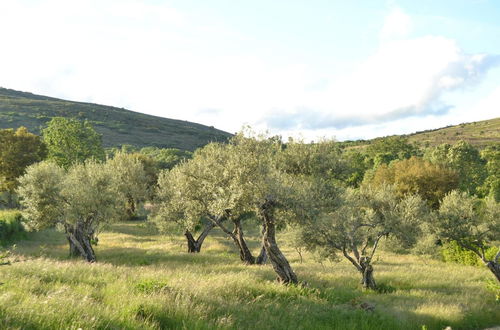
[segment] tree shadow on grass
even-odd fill
[[[159,234],[157,229],[155,229],[153,225],[147,222],[143,221],[128,221],[126,222],[115,223],[108,226],[105,230],[105,232],[112,233],[116,233],[129,235],[137,237],[137,236],[142,237],[149,237],[158,236]]]
[[[183,267],[187,265],[196,264],[225,265],[231,262],[226,255],[216,254],[212,254],[179,252],[171,253],[165,250],[145,249],[130,247],[103,247],[105,248],[95,250],[99,262],[104,262],[119,266],[135,266],[158,265],[162,265],[166,264],[170,267]]]

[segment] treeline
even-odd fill
[[[120,152],[130,154],[139,159],[147,173],[148,180],[154,183],[160,170],[171,168],[184,159],[191,157],[193,152],[170,148],[146,147],[139,149],[129,145],[124,145],[120,148],[103,148],[101,135],[97,133],[87,121],[82,121],[60,117],[54,117],[41,131],[41,136],[30,133],[24,126],[16,129],[0,129],[0,207],[17,207],[16,190],[19,184],[18,180],[25,172],[27,167],[43,160],[47,160],[67,169],[73,164],[81,163],[90,158],[102,162]]]
[[[184,230],[189,252],[200,252],[204,240],[212,228],[217,227],[233,241],[242,261],[247,264],[271,263],[280,283],[298,283],[299,279],[279,247],[275,233],[284,228],[292,228],[297,232],[295,244],[316,252],[323,258],[345,258],[358,270],[364,287],[377,289],[372,262],[383,239],[407,249],[436,237],[428,249],[440,249],[435,243],[450,242],[478,256],[500,282],[500,251],[491,252],[500,235],[500,149],[498,145],[481,151],[464,142],[421,150],[403,138],[393,137],[379,140],[364,150],[342,149],[334,140],[308,144],[291,139],[285,142],[276,137],[258,136],[249,132],[242,132],[226,143],[212,143],[195,151],[193,155],[178,154],[175,162],[164,161],[162,169],[158,162],[160,151],[153,149],[110,151],[106,157],[88,124],[77,122],[81,136],[68,130],[51,140],[51,134],[68,125],[67,121],[58,118],[59,124],[42,131],[48,160],[29,165],[16,180],[17,190],[29,227],[38,229],[54,225],[67,235],[71,255],[80,255],[90,262],[97,260],[92,246],[98,242],[98,234],[106,223],[133,216],[138,206],[147,202],[152,210],[148,217],[161,230],[168,230],[173,223]],[[242,224],[250,219],[257,219],[262,235],[262,245],[255,254],[247,245]],[[59,157],[70,151],[69,157]],[[148,162],[156,159],[153,167]],[[61,148],[55,150],[53,142]],[[76,143],[78,148],[69,148]]]

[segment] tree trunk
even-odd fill
[[[263,244],[274,270],[278,276],[277,280],[282,283],[287,284],[291,283],[296,284],[298,283],[297,277],[286,258],[280,250],[277,244],[275,236],[276,232],[275,225],[275,220],[273,215],[273,211],[275,204],[273,200],[268,198],[260,207],[260,216],[264,226]]]
[[[260,265],[263,264],[267,263],[268,257],[266,251],[265,246],[263,245],[259,254],[259,255],[256,259],[255,263]]]
[[[362,269],[361,271],[362,275],[362,279],[361,283],[363,287],[363,288],[368,289],[376,290],[377,288],[376,283],[374,279],[373,272],[373,267],[370,263],[370,258],[362,257],[360,261],[360,265]]]
[[[70,256],[80,256],[89,262],[95,262],[96,258],[95,253],[91,244],[91,235],[87,234],[80,224],[78,224],[74,227],[67,226],[66,231],[67,238],[69,242],[70,248]]]
[[[494,261],[490,261],[486,262],[486,265],[491,272],[493,273],[499,283],[500,281],[500,264]]]
[[[81,255],[81,254],[76,246],[69,237],[68,235],[67,237],[69,245],[69,256],[72,258],[76,257],[80,257]]]
[[[192,235],[190,231],[186,230],[184,235],[185,235],[187,240],[188,246],[188,253],[195,253],[200,252],[200,249],[197,243],[197,242]]]
[[[263,264],[267,263],[268,259],[267,253],[265,247],[263,243],[259,254],[257,258],[255,263],[260,265]],[[264,236],[266,227],[263,223],[261,233],[262,237]]]
[[[126,206],[126,210],[127,220],[132,220],[135,218],[136,214],[136,205],[135,201],[133,197],[129,195],[127,199]]]
[[[255,259],[252,254],[248,247],[248,246],[244,238],[243,230],[241,225],[241,221],[238,219],[234,220],[233,219],[234,226],[235,224],[235,228],[233,232],[236,238],[235,242],[239,249],[240,255],[240,259],[246,264],[255,264]]]
[[[211,230],[215,227],[215,224],[214,224],[210,222],[206,224],[203,230],[199,236],[198,239],[195,240],[190,231],[186,230],[185,235],[187,239],[188,243],[188,252],[191,253],[199,253],[201,250],[202,245],[205,239],[208,235]]]

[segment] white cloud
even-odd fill
[[[385,18],[383,26],[380,32],[380,38],[383,40],[388,40],[400,38],[405,37],[411,32],[412,28],[412,22],[411,17],[404,12],[401,8],[396,7],[392,9],[388,16]]]
[[[267,114],[263,121],[270,127],[293,134],[297,131],[305,131],[307,136],[314,136],[324,132],[333,132],[344,137],[351,135],[368,136],[367,132],[379,132],[385,130],[388,122],[399,123],[391,129],[397,131],[397,125],[412,129],[410,122],[415,122],[417,117],[426,118],[427,124],[430,117],[442,117],[457,106],[445,101],[445,97],[455,91],[473,88],[484,78],[488,70],[500,63],[500,56],[484,54],[466,54],[453,40],[437,36],[426,36],[414,38],[394,38],[395,36],[402,37],[408,33],[411,25],[410,17],[399,9],[394,9],[387,18],[381,33],[382,37],[378,50],[364,61],[351,73],[332,82],[326,90],[318,93],[309,93],[300,101],[304,102],[292,108],[282,108]],[[490,111],[490,117],[496,115]],[[411,118],[407,123],[404,118]],[[349,134],[344,128],[350,129]],[[361,126],[361,131],[355,128]]]
[[[380,34],[380,44],[378,50],[357,66],[356,70],[343,77],[328,76],[321,63],[273,63],[254,54],[240,52],[232,45],[245,39],[235,31],[230,31],[217,25],[197,25],[190,16],[159,2],[132,1],[100,1],[72,2],[57,0],[31,3],[5,0],[0,2],[0,31],[9,31],[2,34],[2,42],[9,50],[0,52],[0,86],[69,99],[119,106],[160,116],[193,121],[234,132],[245,123],[285,135],[302,133],[306,138],[336,134],[340,138],[360,137],[400,127],[410,127],[415,117],[442,114],[455,104],[445,102],[443,96],[458,89],[467,88],[479,82],[499,58],[485,54],[465,54],[453,40],[435,36],[408,38],[412,23],[410,17],[400,9],[394,9],[388,16]]]

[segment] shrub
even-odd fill
[[[18,238],[24,237],[25,233],[25,229],[23,223],[23,219],[20,211],[14,210],[4,210],[0,212],[0,245],[5,245],[15,239]]]
[[[442,257],[445,262],[452,262],[461,264],[466,265],[478,266],[482,266],[483,264],[480,258],[473,252],[469,250],[464,249],[458,245],[457,241],[452,241],[444,244],[441,250]],[[493,247],[488,247],[485,254],[488,260],[492,260],[499,248]]]

